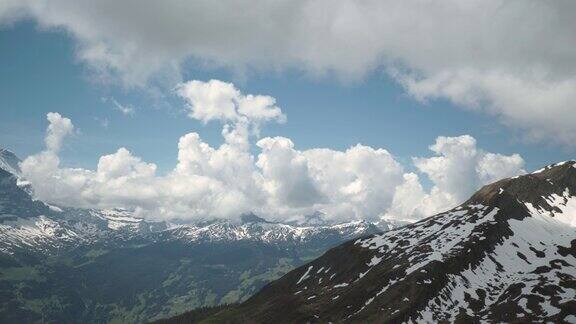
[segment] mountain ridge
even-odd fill
[[[431,323],[440,322],[536,322],[547,321],[576,323],[576,222],[576,161],[567,161],[554,164],[530,174],[501,180],[483,187],[463,204],[451,210],[394,230],[347,242],[330,250],[317,259],[290,272],[280,279],[267,285],[258,293],[243,303],[207,318],[207,322],[349,322]]]
[[[120,209],[85,209],[54,206],[32,198],[31,191],[20,184],[22,180],[19,173],[11,172],[7,162],[0,162],[0,202],[5,201],[0,206],[0,233],[4,234],[0,241],[0,251],[8,252],[11,247],[46,247],[46,251],[56,247],[61,248],[74,239],[79,243],[86,243],[86,240],[102,238],[113,233],[126,232],[137,236],[152,235],[153,239],[198,241],[230,241],[243,240],[267,242],[271,243],[275,240],[288,241],[304,241],[315,235],[321,235],[323,230],[331,234],[349,237],[367,232],[381,231],[376,225],[363,221],[334,224],[300,225],[271,222],[252,213],[241,215],[239,223],[223,220],[204,223],[175,225],[162,221],[154,222],[135,217],[131,211]],[[2,149],[4,156],[12,157],[13,153]],[[26,234],[30,235],[32,241],[26,241]],[[62,238],[63,242],[51,243]],[[16,162],[20,160],[14,155]]]
[[[295,267],[316,257],[329,248],[349,239],[381,230],[368,222],[352,222],[344,224],[303,225],[274,223],[252,214],[235,221],[219,220],[193,224],[176,224],[150,221],[135,216],[131,211],[120,209],[87,209],[56,206],[34,199],[32,187],[18,174],[0,167],[0,297],[0,323],[31,322],[82,322],[89,323],[116,322],[139,323],[170,316],[198,307],[239,302],[246,299],[268,282],[279,277]]]

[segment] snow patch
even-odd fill
[[[309,268],[307,270],[303,275],[298,281],[296,284],[298,285],[299,284],[305,280],[309,278],[309,274],[313,267],[314,266],[309,266]]]

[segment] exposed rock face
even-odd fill
[[[541,322],[546,321],[576,323],[576,162],[570,161],[550,166],[528,175],[502,180],[484,187],[461,206],[410,225],[343,244],[331,250],[312,262],[292,271],[280,279],[266,286],[257,294],[241,305],[220,312],[208,319],[217,321],[265,323],[282,322],[374,322],[378,323],[499,322]]]

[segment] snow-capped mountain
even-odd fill
[[[331,235],[342,237],[357,237],[369,233],[380,232],[379,228],[370,223],[363,221],[352,222],[334,225],[312,226],[298,226],[269,222],[250,222],[241,224],[237,224],[230,222],[217,222],[207,225],[202,226],[194,225],[181,225],[166,231],[163,236],[169,239],[175,239],[193,242],[199,242],[238,241],[242,240],[277,244],[285,243],[298,244],[314,240],[319,240]]]
[[[26,248],[48,252],[58,249],[75,247],[100,241],[104,242],[110,240],[147,239],[152,242],[177,240],[188,243],[250,241],[272,244],[299,244],[316,240],[323,240],[331,237],[347,239],[381,231],[376,225],[363,221],[358,221],[334,225],[302,226],[270,222],[256,216],[245,218],[243,222],[219,221],[201,224],[174,225],[164,222],[152,222],[136,217],[130,211],[118,209],[103,210],[56,207],[33,199],[25,189],[18,185],[18,179],[12,174],[0,169],[0,252],[10,252],[16,248]]]
[[[475,323],[482,322],[495,323],[506,322],[533,323],[537,322],[576,323],[576,162],[570,161],[549,166],[531,174],[502,180],[484,187],[459,207],[412,224],[383,233],[345,243],[329,251],[319,258],[293,271],[263,288],[260,292],[241,305],[218,313],[211,318],[214,322],[230,320],[252,323],[269,322],[323,322],[392,323]]]
[[[132,217],[129,212],[118,210],[91,210],[56,207],[33,199],[27,186],[21,186],[21,181],[17,176],[2,169],[0,173],[0,252],[13,253],[19,249],[25,249],[33,251],[53,252],[64,249],[114,238],[119,239],[150,232],[149,228],[156,224]],[[167,228],[160,226],[154,226],[160,229]]]
[[[130,211],[118,209],[105,210],[72,208],[51,205],[34,199],[32,189],[19,172],[17,156],[2,150],[0,171],[0,323],[67,322],[99,323],[106,322],[139,323],[170,316],[198,307],[243,301],[260,289],[263,285],[345,241],[381,231],[374,225],[366,222],[353,222],[342,224],[286,224],[270,222],[255,215],[244,215],[241,222],[219,221],[180,225],[145,220],[137,217]]]
[[[21,172],[19,165],[20,161],[21,162],[19,158],[12,152],[6,149],[0,148],[0,169],[19,176]]]
[[[330,236],[342,237],[347,239],[381,231],[376,225],[364,221],[360,221],[331,225],[324,224],[306,225],[273,223],[252,214],[242,216],[242,223],[227,221],[219,221],[197,224],[174,225],[164,222],[152,222],[136,217],[129,210],[113,209],[101,210],[58,207],[33,199],[30,188],[22,185],[23,181],[18,164],[20,160],[11,152],[0,148],[0,251],[9,252],[15,248],[28,248],[45,251],[91,243],[99,240],[141,238],[146,235],[151,241],[166,240],[164,241],[178,240],[191,243],[196,242],[255,241],[273,244],[280,243],[297,243],[324,239]]]

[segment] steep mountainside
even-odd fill
[[[0,202],[0,323],[67,322],[99,323],[113,321],[128,323],[137,323],[177,314],[196,307],[243,301],[260,289],[263,285],[346,240],[379,231],[377,227],[364,221],[335,225],[300,226],[268,222],[254,215],[244,215],[242,224],[223,221],[202,224],[180,225],[146,221],[136,217],[129,211],[66,208],[48,205],[32,198],[30,187],[15,169],[19,165],[0,158]]]
[[[467,323],[482,322],[576,322],[576,162],[571,161],[550,166],[528,175],[502,180],[484,187],[459,207],[398,229],[345,243],[329,251],[319,258],[289,273],[280,279],[269,284],[243,304],[220,312],[209,318],[207,322],[236,322],[259,323],[288,322],[426,323],[451,322]]]
[[[19,163],[21,162],[19,158],[12,152],[8,150],[1,148],[0,149],[0,169],[16,175],[20,175],[21,169],[20,171]]]

